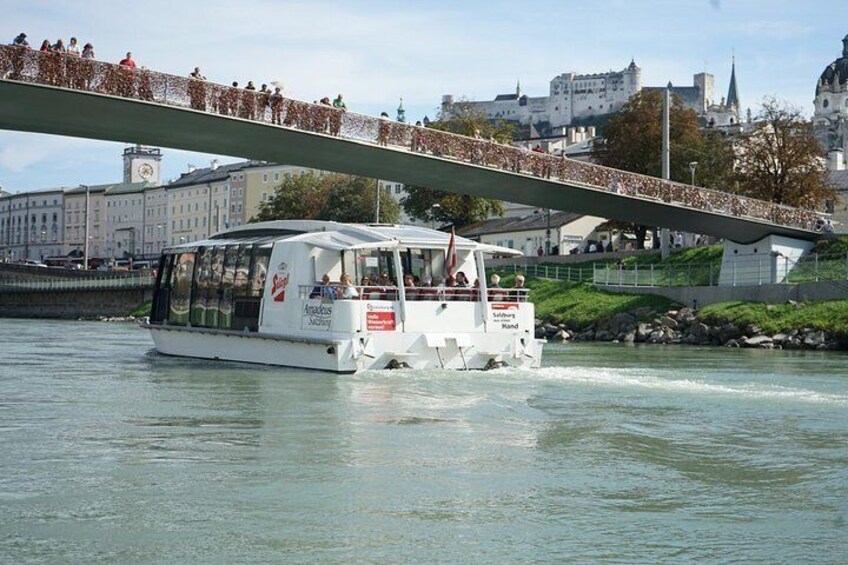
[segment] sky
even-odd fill
[[[408,121],[434,117],[444,93],[475,100],[493,99],[497,94],[514,92],[517,80],[528,96],[547,96],[551,79],[564,72],[591,73],[623,70],[633,58],[642,71],[642,86],[691,85],[693,74],[705,71],[714,74],[716,98],[727,94],[733,55],[742,110],[750,107],[755,115],[764,97],[774,97],[812,115],[816,80],[827,65],[842,54],[842,39],[848,32],[848,0],[617,0],[537,0],[530,2],[491,0],[301,0],[168,0],[117,3],[112,0],[0,0],[0,40],[7,43],[25,31],[31,44],[75,36],[81,43],[93,42],[98,60],[117,62],[130,50],[138,64],[154,70],[185,75],[198,65],[209,80],[220,83],[281,81],[288,97],[310,101],[343,93],[349,109],[375,116],[386,110],[393,118],[402,97]],[[121,181],[123,144],[0,130],[0,187],[12,192]],[[217,157],[225,164],[239,159],[163,148],[163,182],[179,176],[189,165],[206,166]]]

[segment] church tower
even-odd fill
[[[728,93],[726,101],[726,106],[729,108],[735,108],[738,112],[739,103],[736,80],[735,73],[735,54],[732,60],[732,68],[730,81]]]

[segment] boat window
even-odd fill
[[[397,281],[397,276],[394,266],[393,250],[381,249],[366,249],[357,251],[356,260],[356,278],[361,282],[366,276],[372,284],[376,284],[385,273],[391,281]]]
[[[219,312],[218,327],[224,329],[230,329],[232,322],[233,293],[235,276],[239,253],[239,246],[235,245],[226,247],[224,258],[221,297],[219,307]]]
[[[265,285],[270,257],[272,249],[270,245],[262,247],[254,247],[253,256],[253,262],[251,267],[250,280],[250,295],[254,297],[262,297],[264,292]]]
[[[191,296],[192,280],[194,269],[195,257],[194,253],[189,252],[180,254],[174,265],[171,288],[172,287],[169,314],[168,319],[170,323],[177,325],[186,325],[189,321],[189,308]]]
[[[421,285],[428,281],[432,281],[434,271],[432,267],[433,253],[441,253],[441,250],[423,249],[413,248],[415,249],[407,249],[401,252],[401,258],[404,274],[411,274],[418,279],[418,285]]]
[[[210,269],[212,252],[213,248],[209,247],[198,249],[197,259],[194,273],[190,321],[192,325],[202,327],[206,326],[206,316],[207,312],[206,307],[209,292],[208,283],[210,276]]]
[[[234,283],[233,315],[231,326],[233,330],[244,331],[242,330],[257,331],[258,327],[261,303],[268,262],[271,251],[270,245],[263,248],[258,245],[248,245],[240,245]]]
[[[234,297],[240,297],[247,296],[249,288],[248,286],[252,247],[248,245],[241,245],[238,249],[238,259],[233,286],[233,293]]]
[[[225,247],[215,247],[212,254],[212,258],[209,275],[207,283],[208,289],[206,305],[206,318],[205,323],[206,327],[218,328],[219,306],[222,289],[222,274],[224,259]]]
[[[151,321],[156,322],[161,322],[168,318],[168,312],[171,296],[171,276],[175,255],[171,254],[161,256],[157,273],[157,282],[154,297],[154,303],[151,312]]]

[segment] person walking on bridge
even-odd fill
[[[132,53],[127,51],[126,57],[119,62],[119,65],[125,67],[133,69],[137,66],[135,61],[132,58]]]
[[[201,110],[206,110],[206,84],[205,86],[206,77],[202,75],[201,71],[199,67],[195,67],[194,71],[189,74],[190,79],[188,87],[188,92],[190,100],[190,105],[192,109]]]
[[[346,111],[346,105],[343,99],[342,93],[338,94],[337,98],[333,100],[332,105],[333,107],[343,111]]]
[[[283,97],[281,91],[281,87],[277,86],[274,92],[270,97],[271,119],[272,123],[276,125],[281,125],[281,117],[283,105]]]
[[[30,47],[30,46],[26,39],[27,37],[26,33],[21,33],[13,39],[11,45],[15,46],[26,47]]]

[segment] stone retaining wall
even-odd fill
[[[82,318],[117,317],[125,316],[144,302],[152,298],[152,289],[131,289],[99,290],[84,291],[76,290],[58,290],[47,292],[34,291],[30,292],[0,293],[0,317],[17,318],[74,319]]]

